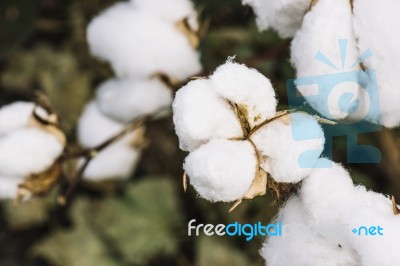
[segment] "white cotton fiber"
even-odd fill
[[[121,123],[116,122],[102,114],[99,109],[95,101],[91,101],[93,102],[88,103],[84,110],[78,123],[77,133],[79,142],[85,147],[93,147],[108,139],[119,132],[123,129],[124,125]]]
[[[27,176],[31,174],[43,172],[49,168],[60,155],[63,150],[63,146],[55,136],[40,129],[36,128],[22,128],[20,129],[16,129],[0,138],[0,175],[10,175]]]
[[[362,265],[367,266],[380,265],[384,266],[397,265],[400,259],[400,255],[396,248],[398,247],[398,241],[400,238],[400,216],[393,213],[392,206],[390,199],[380,194],[372,192],[368,192],[362,187],[356,187],[355,190],[354,197],[358,200],[358,204],[352,211],[351,215],[348,216],[344,222],[348,223],[352,228],[358,228],[365,225],[368,229],[371,226],[379,226],[383,229],[379,231],[384,235],[379,235],[376,230],[376,235],[365,236],[365,231],[361,231],[361,235],[350,233],[350,236],[353,249],[359,254]]]
[[[135,149],[131,146],[127,144],[127,139],[123,139],[115,143],[98,153],[96,157],[92,160],[86,169],[84,173],[84,178],[87,180],[96,181],[119,178],[120,179],[126,179],[130,177],[135,169],[140,158],[140,151]]]
[[[298,29],[300,28],[303,18],[307,10],[310,6],[311,0],[242,0],[243,4],[250,5],[253,9],[257,17],[256,21],[260,30],[265,30],[269,28],[272,28],[277,31],[282,38],[293,37]]]
[[[263,75],[256,70],[228,60],[226,63],[217,68],[210,78],[213,87],[220,96],[225,98],[234,103],[245,105],[247,108],[251,127],[275,115],[277,103],[275,96],[275,92],[269,80]]]
[[[197,148],[202,144],[214,138],[227,138],[242,137],[243,133],[237,118],[226,100],[218,96],[212,87],[212,83],[208,80],[202,79],[192,81],[180,89],[176,94],[173,104],[173,119],[175,126],[175,131],[179,138],[180,148],[187,151],[191,151]]]
[[[201,71],[198,52],[191,46],[187,37],[177,29],[175,25],[167,22],[148,11],[136,10],[129,1],[124,3],[117,3],[105,11],[93,20],[88,26],[87,37],[90,48],[93,55],[109,62],[119,77],[132,77],[147,78],[158,73],[162,73],[173,79],[183,80]]]
[[[22,183],[23,183],[23,178],[15,176],[8,176],[0,175],[0,199],[15,199],[17,195],[18,189],[18,185]]]
[[[0,136],[12,130],[22,127],[26,127],[29,123],[30,119],[31,119],[34,108],[34,104],[30,102],[24,102],[20,101],[16,102],[3,106],[0,110]]]
[[[194,187],[201,197],[211,201],[217,201],[230,202],[242,198],[249,188],[256,174],[256,161],[255,152],[251,144],[247,141],[232,141],[220,139],[215,139],[202,146],[188,155],[183,166],[190,179],[190,184]]]
[[[134,132],[127,135],[100,152],[90,163],[84,174],[84,178],[90,180],[99,180],[119,178],[128,178],[134,170],[141,153],[131,145],[135,138],[135,132]],[[82,115],[78,125],[78,138],[80,143],[86,148],[94,147],[109,139],[118,133],[124,128],[123,124],[114,121],[103,115],[94,101],[92,101],[86,107]]]
[[[363,112],[366,107],[361,104],[359,113],[353,111],[357,108],[357,99],[361,99],[360,90],[357,73],[349,72],[360,69],[359,63],[351,67],[358,59],[358,51],[353,29],[352,13],[350,4],[348,0],[319,0],[307,14],[304,18],[302,26],[293,40],[291,48],[291,59],[297,72],[297,78],[301,79],[314,77],[311,85],[298,86],[298,90],[303,94],[310,105],[324,116],[330,119],[338,120],[347,119],[357,120],[360,116],[364,118]],[[339,43],[341,39],[343,47],[347,47],[344,51],[346,56],[342,58]],[[353,95],[347,104],[341,96],[345,95]],[[332,74],[342,74],[335,77],[328,76]],[[351,82],[344,82],[349,79]],[[317,60],[317,54],[320,60]]]
[[[149,12],[172,23],[180,21],[186,18],[195,17],[196,13],[194,9],[193,4],[190,0],[135,0],[131,0],[132,5],[139,10],[144,10]]]
[[[266,261],[266,265],[271,266],[361,266],[356,255],[352,250],[350,246],[347,246],[342,243],[334,243],[327,241],[328,237],[321,235],[316,224],[308,215],[301,198],[294,196],[288,200],[284,206],[280,210],[275,222],[282,222],[283,227],[282,236],[278,236],[268,237],[261,250],[260,253]]]
[[[400,80],[399,69],[400,54],[399,50],[400,44],[400,37],[391,30],[396,25],[400,25],[400,18],[399,14],[400,8],[400,1],[392,0],[379,1],[365,0],[354,1],[354,26],[360,52],[364,52],[370,48],[374,55],[363,63],[368,68],[376,71],[376,78],[378,82],[378,86],[380,105],[379,107],[382,114],[382,124],[388,127],[394,127],[400,125],[400,92],[399,88]]]
[[[263,158],[262,167],[271,174],[275,181],[280,182],[286,182],[295,183],[300,181],[310,174],[317,163],[319,157],[323,150],[325,138],[322,129],[314,117],[303,113],[294,113],[289,116],[290,120],[287,120],[287,116],[276,120],[266,125],[254,134],[251,138],[254,142]]]
[[[123,123],[127,123],[140,116],[154,114],[170,106],[172,102],[172,91],[167,86],[157,79],[142,80],[134,79],[111,79],[101,84],[97,91],[96,96],[97,103],[102,113],[113,119]]]
[[[319,230],[327,232],[331,231],[336,232],[327,240],[334,241],[340,238],[345,245],[349,245],[359,257],[361,265],[365,266],[380,265],[396,265],[400,258],[399,252],[393,252],[393,247],[395,247],[400,236],[400,216],[394,215],[390,199],[380,194],[368,191],[362,186],[354,187],[351,178],[345,169],[338,164],[332,163],[332,167],[317,169],[306,179],[302,182],[301,195],[306,210],[318,225]],[[362,226],[369,227],[378,225],[383,228],[383,235],[366,236],[364,232],[360,235],[351,231]]]

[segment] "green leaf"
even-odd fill
[[[73,205],[71,215],[75,226],[69,230],[58,230],[36,246],[33,251],[35,255],[43,256],[58,266],[93,265],[115,265],[112,263],[125,264],[144,264],[157,255],[174,256],[178,251],[178,241],[176,230],[182,222],[174,185],[169,178],[146,178],[141,181],[127,185],[124,195],[120,197],[108,197],[104,199],[95,199],[77,198]]]
[[[196,261],[196,266],[208,266],[212,265],[225,266],[250,266],[251,264],[248,259],[244,256],[243,252],[231,246],[220,238],[217,237],[201,236],[197,242],[197,247],[196,254],[197,254]]]

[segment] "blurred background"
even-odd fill
[[[182,188],[182,163],[186,154],[179,150],[171,118],[149,123],[147,135],[149,142],[137,170],[128,183],[109,182],[98,184],[81,184],[65,208],[56,204],[57,189],[44,198],[38,198],[15,207],[8,201],[1,202],[0,215],[0,265],[12,266],[17,265],[91,266],[116,265],[227,265],[264,265],[258,253],[263,241],[260,236],[248,242],[242,237],[196,237],[187,235],[187,222],[193,219],[198,223],[226,224],[237,221],[241,223],[268,223],[275,215],[282,202],[275,202],[270,194],[242,203],[233,213],[227,214],[231,204],[211,203],[199,198],[191,187],[185,195]],[[1,0],[0,8],[0,106],[18,100],[33,100],[35,90],[43,91],[50,99],[61,119],[61,127],[67,134],[72,147],[76,146],[75,141],[75,126],[84,105],[92,96],[97,84],[113,75],[109,67],[90,56],[85,39],[86,26],[93,17],[115,1],[111,0],[35,0]],[[272,31],[259,33],[256,27],[252,10],[241,5],[240,0],[196,0],[196,5],[201,12],[201,21],[210,24],[200,46],[204,70],[203,75],[207,75],[230,56],[236,55],[236,60],[256,68],[269,78],[276,88],[281,110],[287,109],[286,79],[294,78],[295,73],[289,62],[290,40],[282,40]],[[359,135],[360,143],[374,145],[382,151],[382,162],[378,164],[346,164],[346,137],[334,138],[333,149],[333,159],[346,165],[350,170],[355,183],[360,183],[373,190],[393,195],[400,199],[400,183],[399,132],[392,130],[383,130],[379,132]]]

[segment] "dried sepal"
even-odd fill
[[[184,172],[183,177],[183,182],[182,180],[183,184],[183,189],[185,193],[186,193],[188,185],[188,179],[187,174],[188,173]]]
[[[66,145],[66,137],[64,133],[59,129],[58,124],[58,118],[56,114],[54,113],[48,113],[45,115],[40,112],[42,111],[49,112],[45,109],[40,106],[36,106],[33,111],[31,118],[29,122],[29,126],[39,128],[51,134],[56,137],[59,142],[64,146]]]
[[[337,125],[338,123],[332,120],[326,119],[321,117],[317,115],[314,115],[314,117],[319,123],[324,124],[333,125]]]
[[[392,203],[392,207],[394,215],[396,215],[400,214],[400,210],[397,205],[396,202],[395,198],[393,195],[391,198]]]
[[[197,48],[198,47],[200,42],[199,33],[198,31],[192,28],[189,22],[189,18],[184,18],[184,19],[176,23],[176,26],[178,30],[184,34],[187,38],[190,44],[193,48]]]
[[[311,0],[309,8],[309,11],[317,4],[318,0]]]
[[[142,149],[148,146],[150,142],[148,138],[146,136],[146,127],[144,126],[142,126],[135,130],[130,143],[131,147],[135,148],[136,149]]]
[[[181,85],[181,81],[180,81],[177,79],[175,79],[163,73],[157,72],[159,73],[152,74],[150,78],[158,79],[159,80],[169,88],[172,90],[173,90]]]
[[[19,203],[22,199],[31,197],[32,196],[39,196],[44,194],[48,192],[58,183],[61,172],[61,163],[57,160],[50,168],[42,172],[37,174],[33,174],[25,178],[24,182],[19,185],[17,194],[15,199],[15,203]]]

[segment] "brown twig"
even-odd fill
[[[379,133],[379,140],[382,153],[382,164],[380,164],[383,170],[386,174],[385,177],[387,177],[390,184],[393,189],[393,192],[398,199],[400,196],[400,155],[399,146],[393,133],[391,130],[384,128]]]
[[[98,145],[97,146],[73,153],[69,153],[62,156],[60,160],[64,161],[76,159],[83,157],[84,158],[84,162],[76,173],[71,180],[69,185],[67,189],[64,194],[58,197],[58,201],[61,205],[65,205],[68,199],[72,193],[76,188],[80,182],[83,176],[84,172],[89,165],[92,160],[96,157],[96,155],[112,144],[119,140],[127,134],[140,127],[148,120],[152,117],[150,116],[142,116],[135,119],[131,122],[127,124],[125,128],[115,135]]]

